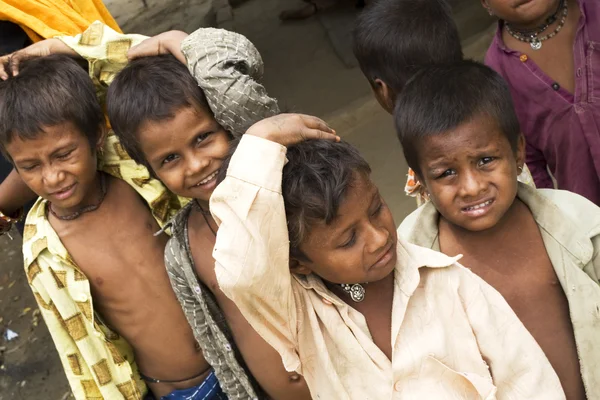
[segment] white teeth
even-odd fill
[[[485,202],[477,205],[465,208],[466,211],[470,211],[475,210],[486,206],[490,204],[491,204],[492,200],[489,200]]]
[[[205,184],[209,182],[213,179],[216,178],[217,174],[218,174],[219,170],[216,171],[197,184],[197,186]]]

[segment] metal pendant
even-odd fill
[[[542,42],[537,39],[535,39],[530,42],[531,49],[536,50],[536,51],[541,49],[542,47]]]
[[[340,284],[343,290],[347,293],[354,302],[361,302],[364,300],[365,296],[365,290],[362,285],[358,284]]]

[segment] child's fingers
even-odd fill
[[[307,115],[299,114],[299,115],[308,128],[320,130],[326,132],[333,133],[334,131],[326,122],[321,119],[317,117]]]
[[[328,140],[338,142],[342,139],[335,133],[335,131],[327,127],[329,130],[313,129],[308,128],[304,130],[302,134],[303,140],[317,139],[320,140]]]
[[[0,57],[0,79],[5,80],[9,77],[7,71],[6,73],[6,69],[8,64],[8,58],[6,57]]]
[[[15,77],[18,75],[19,71],[19,65],[21,60],[27,57],[24,53],[20,54],[21,53],[16,53],[11,57],[9,59],[9,67],[11,71],[12,76]]]

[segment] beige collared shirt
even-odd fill
[[[214,251],[217,278],[223,292],[234,301],[254,329],[281,354],[286,369],[304,375],[314,399],[374,399],[487,399],[565,399],[559,380],[542,351],[501,296],[482,280],[443,254],[399,240],[391,332],[393,354],[391,362],[374,343],[364,316],[331,292],[317,276],[297,277],[289,272],[289,243],[281,187],[281,177],[286,151],[285,147],[253,136],[244,136],[228,168],[227,178],[218,186],[211,199],[211,210],[220,226]]]
[[[529,208],[540,229],[545,246],[558,278],[568,300],[582,374],[588,400],[600,400],[600,287],[599,283],[600,271],[600,208],[581,196],[567,191],[546,189],[535,189],[520,182],[517,195]],[[412,243],[439,251],[438,213],[433,204],[427,203],[415,211],[404,220],[398,230],[399,234]]]

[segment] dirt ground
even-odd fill
[[[298,4],[300,0],[247,0],[234,9],[234,29],[245,35],[258,47],[265,63],[264,83],[271,95],[279,99],[282,109],[313,114],[325,118],[344,138],[357,146],[372,165],[374,179],[390,205],[397,223],[415,208],[415,202],[402,193],[407,168],[393,131],[391,118],[372,99],[369,86],[357,68],[347,68],[334,52],[323,25],[315,18],[291,24],[281,24],[276,17],[281,10]],[[24,275],[20,250],[21,240],[17,232],[13,232],[14,241],[3,235],[0,239],[0,400],[29,399],[63,400],[72,398],[57,354],[45,325],[36,312],[37,308]],[[156,14],[143,10],[143,0],[107,0],[106,4],[122,26],[137,26],[137,33],[150,33]],[[193,13],[181,13],[180,7],[173,7],[159,15],[161,25],[184,30],[195,23]],[[489,30],[483,35],[465,38],[466,54],[481,59],[493,30]],[[479,11],[477,6],[472,10],[463,10],[457,20]],[[180,0],[148,0],[148,4],[169,2],[183,4]],[[8,329],[20,335],[11,341],[5,340]],[[138,15],[145,11],[151,20],[140,22]],[[136,16],[135,24],[129,21]]]

